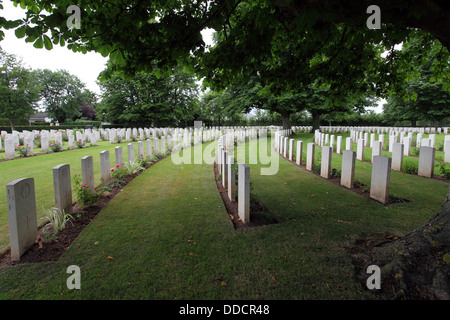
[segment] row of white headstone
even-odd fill
[[[238,180],[236,184],[236,176],[235,167],[236,161],[234,155],[234,144],[232,148],[227,148],[226,146],[234,143],[234,139],[239,139],[241,142],[245,140],[246,133],[242,136],[240,132],[236,130],[236,135],[229,133],[220,137],[217,142],[217,146],[216,163],[218,167],[218,171],[222,178],[221,184],[224,187],[231,202],[238,202],[238,215],[243,223],[248,223],[250,220],[250,168],[248,164],[244,163],[238,163]],[[255,137],[255,132],[248,132],[248,137]],[[236,187],[238,192],[236,200]]]
[[[442,134],[440,133],[448,134],[449,130],[449,127],[438,128],[430,127],[402,127],[362,126],[320,126],[318,130],[322,132],[342,133],[346,133],[352,131],[358,131],[365,132],[382,134],[383,133],[388,133],[394,131],[403,132],[407,132],[427,134],[433,133]],[[293,126],[292,129],[296,132],[310,132],[313,128],[310,126]]]
[[[111,143],[116,143],[119,136],[120,140],[127,142],[139,140],[153,139],[154,140],[161,139],[161,149],[165,148],[165,146],[172,147],[178,146],[185,147],[205,141],[214,141],[227,132],[235,130],[239,132],[256,132],[260,127],[214,127],[210,128],[144,128],[98,129],[82,129],[75,131],[70,129],[57,131],[56,130],[28,131],[19,132],[15,131],[11,134],[2,131],[5,141],[5,159],[9,160],[14,158],[16,148],[19,144],[19,138],[24,139],[24,142],[27,146],[27,155],[32,155],[34,148],[34,138],[40,139],[42,152],[46,153],[49,152],[49,143],[59,143],[62,147],[63,143],[63,133],[67,135],[68,143],[68,149],[74,149],[76,140],[86,141],[90,141],[92,145],[96,145],[97,141],[102,139],[107,140]],[[0,141],[0,149],[2,149],[1,140]]]
[[[370,147],[372,150],[372,158],[377,155],[381,155],[384,143],[384,135],[380,134],[377,141],[374,133],[368,134],[370,133],[359,131],[350,131],[350,137],[346,137],[346,143],[345,150],[350,150],[352,146],[352,142],[357,144],[357,159],[363,161],[364,159],[364,147]],[[388,151],[392,153],[393,161],[401,163],[402,159],[398,150],[400,148],[399,144],[402,145],[401,156],[411,156],[412,141],[413,137],[411,132],[406,135],[401,132],[397,132],[389,135],[389,144]],[[315,144],[319,146],[329,145],[334,151],[335,141],[335,135],[326,134],[317,130],[315,132]],[[416,147],[420,149],[422,146],[431,147],[435,147],[435,135],[430,133],[429,138],[422,138],[422,134],[418,132],[416,140]],[[444,145],[443,149],[444,153],[444,163],[450,163],[450,135],[446,135],[444,138]],[[342,137],[337,135],[336,142],[336,153],[340,154],[342,147]],[[394,161],[395,157],[398,161]]]
[[[403,149],[404,145],[400,143],[394,143],[393,148],[392,158],[381,155],[381,141],[377,141],[373,143],[372,154],[372,174],[370,190],[370,197],[371,197],[383,203],[387,202],[389,198],[389,187],[391,170],[401,171],[401,166],[404,153]],[[356,152],[351,149],[351,136],[346,139],[346,148],[342,151],[341,184],[348,188],[353,188],[355,168],[355,159],[363,161],[363,144],[362,139],[358,139],[358,146]],[[435,156],[435,148],[427,146],[420,146],[418,174],[420,176],[431,178],[433,175]],[[275,147],[277,151],[286,158],[293,162],[294,139],[289,139],[290,130],[283,130],[275,133]],[[321,147],[321,162],[320,175],[324,178],[329,179],[331,172],[331,166],[333,146],[318,145]],[[307,143],[306,168],[309,172],[313,170],[316,143]],[[303,141],[297,141],[296,162],[299,166],[302,161]],[[338,135],[337,140],[337,149],[336,153],[340,153],[340,145],[342,137]]]

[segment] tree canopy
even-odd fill
[[[14,130],[14,124],[18,122],[27,120],[35,111],[39,97],[39,85],[35,79],[31,70],[24,67],[21,61],[13,55],[7,53],[0,48],[0,116],[9,120],[11,125],[11,130]]]

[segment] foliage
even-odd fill
[[[50,150],[53,152],[58,152],[62,151],[62,146],[59,142],[51,141],[49,145]]]
[[[46,210],[43,218],[49,222],[44,226],[45,233],[49,230],[51,230],[54,235],[63,230],[66,226],[68,222],[73,222],[70,220],[73,220],[73,216],[65,212],[65,211],[55,207]]]
[[[81,148],[85,147],[86,143],[86,140],[78,139],[75,142],[76,146],[81,149]]]
[[[448,76],[450,69],[449,58],[448,53],[443,46],[422,32],[415,31],[410,38],[404,45],[399,54],[414,59],[416,63],[405,67],[406,80],[399,91],[387,99],[387,103],[383,106],[385,114],[391,119],[391,125],[395,125],[395,122],[405,120],[411,121],[412,126],[416,126],[417,121],[422,120],[433,120],[437,126],[441,125],[444,119],[450,117],[450,111],[449,107],[450,101],[450,79]]]
[[[448,170],[446,167],[445,163],[441,162],[436,162],[435,164],[438,168],[442,176],[446,178],[444,179],[450,180],[450,167]]]
[[[135,174],[141,171],[145,170],[145,169],[138,160],[134,162],[129,161],[124,163],[124,166],[128,173],[129,174]]]
[[[110,169],[111,173],[111,177],[114,181],[114,184],[116,184],[119,186],[125,183],[125,178],[128,174],[128,172],[127,168],[118,164],[116,164],[115,167]]]
[[[414,159],[408,159],[404,158],[402,162],[402,171],[409,174],[417,174],[418,172],[418,162],[413,160]]]
[[[97,202],[100,197],[101,197],[102,193],[100,190],[99,192],[97,187],[93,190],[91,190],[87,185],[82,183],[82,179],[79,175],[75,175],[73,179],[75,186],[75,193],[77,198],[77,202],[78,202],[80,206],[90,206]]]
[[[18,144],[15,149],[19,154],[21,157],[25,157],[28,156],[31,151],[31,149],[29,145],[28,144],[24,145]]]
[[[13,55],[7,53],[0,48],[0,117],[8,119],[11,125],[11,130],[14,130],[14,124],[20,122],[26,122],[33,113],[39,99],[39,86],[32,74],[32,71],[24,67],[21,61]]]
[[[173,74],[162,77],[158,77],[157,70],[150,73],[139,73],[132,77],[123,79],[120,75],[115,75],[110,79],[100,83],[103,98],[98,108],[100,113],[105,113],[109,121],[113,123],[132,124],[139,124],[158,127],[161,126],[185,126],[194,119],[196,110],[198,109],[196,79],[191,75],[184,72],[179,68],[173,70]]]
[[[52,71],[48,69],[34,71],[42,86],[41,94],[43,104],[50,117],[54,119],[60,123],[64,123],[66,119],[72,119],[79,115],[80,111],[80,106],[84,101],[85,96],[83,92],[85,85],[77,76],[71,74],[65,70]]]

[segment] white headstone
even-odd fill
[[[246,164],[239,164],[238,169],[238,214],[240,218],[244,223],[248,223],[250,220],[250,167]]]
[[[402,167],[402,163],[404,154],[403,148],[404,150],[404,145],[400,143],[395,143],[393,144],[392,159],[392,169],[397,171],[401,171]]]
[[[312,171],[314,163],[315,145],[314,143],[308,143],[307,146],[307,151],[306,168],[307,170]]]
[[[55,207],[58,208],[68,214],[72,214],[72,196],[71,181],[70,168],[69,164],[64,164],[56,166],[53,169],[54,195],[55,195]]]
[[[432,178],[434,169],[435,153],[435,147],[421,146],[420,151],[419,157],[418,174],[420,176],[431,178]]]
[[[391,158],[386,156],[375,156],[373,160],[371,180],[370,193],[370,197],[384,204],[388,201],[389,197],[390,178],[391,172]]]
[[[83,184],[86,184],[89,189],[93,190],[95,189],[94,178],[94,177],[93,156],[86,156],[81,158],[81,162],[82,180]]]
[[[330,146],[324,146],[322,147],[321,160],[321,171],[320,175],[325,178],[329,179],[331,171],[331,170],[332,150]]]
[[[106,186],[110,184],[111,182],[110,160],[110,155],[109,151],[104,151],[100,152],[100,162],[101,174],[101,178],[102,184]]]
[[[300,165],[302,160],[303,143],[303,141],[297,141],[297,146],[296,161],[297,165]]]
[[[352,150],[344,150],[343,153],[342,159],[341,176],[341,180],[340,184],[348,188],[353,188],[354,179],[355,167],[356,152]]]
[[[35,194],[34,178],[22,178],[11,182],[6,185],[8,214],[9,224],[10,241],[11,261],[18,261],[22,255],[36,240],[38,227],[37,226],[37,220]]]

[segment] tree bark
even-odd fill
[[[290,116],[290,114],[284,113],[281,114],[282,118],[282,122],[283,130],[290,129],[291,129]]]
[[[312,128],[311,132],[313,133],[315,130],[320,129],[320,120],[321,114],[317,112],[312,112]]]
[[[368,245],[371,237],[365,237],[365,249],[352,254],[355,267],[355,276],[362,281],[368,278],[366,272],[368,265],[377,265],[381,270],[381,291],[392,298],[415,299],[429,299],[450,300],[450,295],[450,188],[440,212],[431,219],[424,225],[411,233],[395,241],[386,241],[381,245]]]

